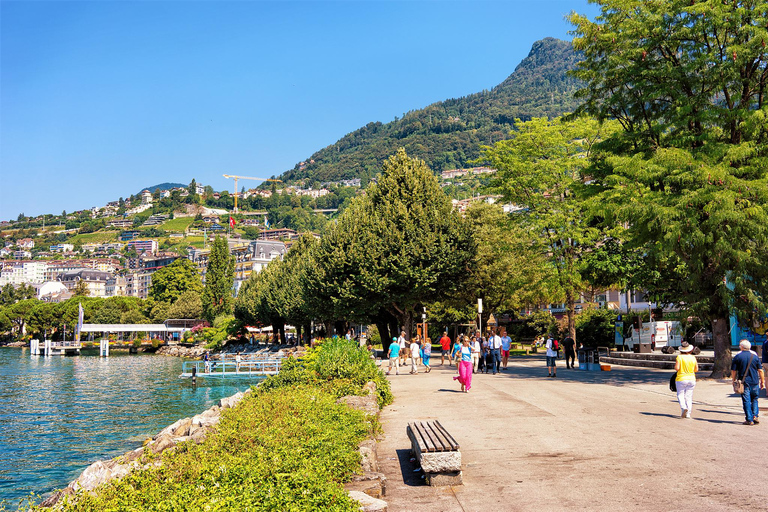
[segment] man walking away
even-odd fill
[[[400,359],[400,363],[404,366],[406,363],[408,355],[408,342],[405,336],[405,331],[401,331],[400,337],[397,340],[399,344],[400,348],[400,353],[399,351]]]
[[[489,346],[491,357],[490,356],[493,375],[500,371],[501,361],[501,356],[500,352],[502,344],[501,337],[492,330],[489,336]]]
[[[508,336],[506,331],[502,331],[501,344],[502,354],[502,358],[505,371],[506,371],[512,339]]]
[[[447,332],[444,332],[442,337],[440,338],[439,343],[441,346],[441,366],[444,365],[444,360],[447,355],[449,359],[449,365],[451,365],[451,358],[450,353],[451,343],[451,339],[448,337]]]
[[[571,336],[567,336],[563,341],[563,346],[565,351],[565,355],[566,367],[570,369],[575,368],[575,341]]]
[[[548,373],[548,377],[555,378],[556,376],[556,370],[557,348],[556,342],[551,335],[547,337],[546,346],[546,356]]]
[[[400,346],[396,337],[393,337],[387,353],[387,356],[389,360],[389,366],[387,371],[387,375],[389,375],[393,366],[395,367],[396,371],[396,375],[399,375],[399,358]]]
[[[760,388],[765,389],[765,376],[759,360],[751,350],[751,345],[748,340],[742,339],[739,344],[740,349],[740,353],[733,357],[731,375],[733,383],[738,379],[743,381],[744,385],[744,391],[742,395],[742,401],[745,417],[744,425],[753,425],[759,423],[759,417],[758,398]]]

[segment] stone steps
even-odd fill
[[[674,364],[675,361],[678,354],[641,353],[627,352],[620,352],[612,351],[608,357],[620,359],[647,361],[670,361]],[[699,363],[700,367],[702,363],[714,363],[714,357],[699,355],[695,357]]]
[[[674,370],[675,363],[674,359],[670,360],[636,359],[620,357],[613,357],[613,353],[610,357],[603,356],[599,357],[602,364],[607,364],[621,366],[626,366],[652,368]],[[699,371],[710,371],[713,369],[714,363],[710,362],[703,362],[699,361]]]

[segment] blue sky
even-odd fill
[[[0,219],[82,209],[103,204],[161,182],[187,183],[193,178],[218,190],[233,188],[223,173],[262,177],[277,175],[371,120],[385,122],[431,103],[488,89],[503,81],[527,54],[533,42],[548,36],[570,39],[564,15],[573,10],[593,17],[597,9],[583,0],[562,1],[294,2],[133,2],[5,1],[0,2]]]

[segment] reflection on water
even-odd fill
[[[199,379],[196,387],[189,380],[177,378],[181,371],[181,359],[173,357],[111,353],[109,358],[100,358],[97,351],[84,351],[80,357],[31,357],[28,349],[0,349],[0,500],[16,500],[33,492],[42,494],[65,486],[93,461],[113,457],[140,446],[144,440],[178,419],[199,413],[222,398],[248,388],[253,381],[245,379],[229,379],[222,381]]]

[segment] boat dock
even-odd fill
[[[42,345],[38,339],[34,339],[30,341],[31,355],[42,355],[46,356],[57,355],[66,356],[79,355],[82,347],[82,344],[78,341],[71,340],[69,341],[55,341],[44,339]]]
[[[182,363],[182,372],[179,378],[216,378],[239,377],[265,377],[279,373],[283,357],[241,356],[241,361],[237,362],[234,356],[225,355],[220,359],[207,361],[186,361]]]

